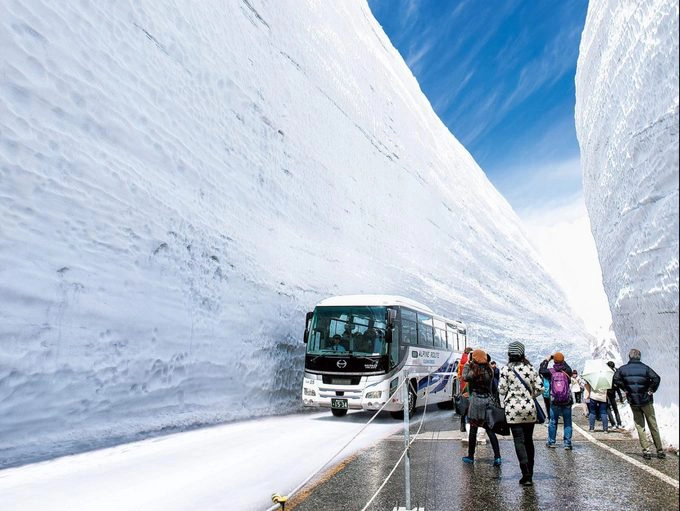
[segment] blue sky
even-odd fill
[[[498,189],[521,215],[560,207],[581,198],[581,176],[579,164],[579,150],[574,127],[574,79],[580,39],[587,8],[587,0],[507,0],[368,0],[376,18],[413,72],[436,112],[458,140],[467,148]]]

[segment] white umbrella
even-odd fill
[[[587,360],[582,375],[582,376],[590,385],[593,390],[600,391],[608,389],[612,387],[612,381],[614,372],[607,364],[605,360]]]

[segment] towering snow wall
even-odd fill
[[[615,332],[625,361],[630,348],[636,347],[642,351],[643,360],[661,375],[662,383],[655,399],[658,417],[663,426],[665,441],[678,447],[678,181],[679,177],[678,156],[678,2],[665,0],[626,2],[600,0],[590,2],[581,44],[576,77],[576,123],[581,152],[585,198],[602,268],[605,288],[611,308]]]
[[[134,1],[61,3],[11,0],[0,3],[0,217],[0,463],[10,464],[159,430],[299,410],[305,312],[328,295],[365,292],[407,295],[470,324],[471,343],[486,347],[503,362],[507,341],[523,339],[533,360],[555,349],[583,354],[587,345],[583,324],[568,310],[562,294],[540,266],[515,215],[470,156],[435,115],[410,71],[376,22],[365,3],[263,0],[150,2]]]

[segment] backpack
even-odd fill
[[[548,400],[551,396],[550,391],[550,380],[547,378],[543,377],[543,389],[544,387],[543,393],[543,397]]]
[[[564,405],[569,403],[571,398],[570,385],[570,377],[563,371],[557,371],[552,368],[550,368],[551,375],[550,394],[552,402],[558,405]]]

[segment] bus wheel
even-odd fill
[[[335,417],[342,417],[346,415],[347,413],[347,409],[331,409],[332,413]]]
[[[413,417],[415,410],[417,397],[415,389],[416,384],[417,384],[415,380],[412,380],[409,386],[408,399],[408,404],[409,418]]]
[[[409,418],[412,418],[414,414],[416,401],[417,396],[412,386],[416,384],[414,380],[413,385],[409,386],[408,401]],[[394,411],[390,412],[393,418],[403,421],[404,415],[403,409],[399,411]]]

